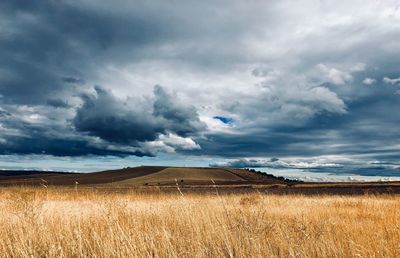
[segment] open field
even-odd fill
[[[78,184],[80,188],[97,189],[101,191],[109,191],[109,189],[116,189],[120,192],[125,192],[134,189],[157,189],[161,187],[165,191],[175,191],[177,181],[183,192],[214,192],[214,185],[218,186],[221,192],[244,193],[259,191],[274,194],[330,194],[353,195],[376,194],[400,194],[400,182],[363,182],[339,183],[335,182],[327,183],[309,183],[294,181],[252,170],[225,168],[202,168],[180,167],[146,166],[127,168],[89,173],[70,173],[34,171],[0,171],[0,186],[74,186]]]
[[[163,188],[144,191],[131,190],[120,193],[110,188],[106,191],[59,186],[46,188],[30,187],[0,187],[0,257],[7,257],[400,257],[400,196],[396,195],[329,196],[279,195],[271,195],[259,192],[247,193],[223,194],[217,191],[205,193],[180,193],[177,189],[164,192]]]
[[[40,185],[44,184],[49,185],[74,185],[76,181],[81,185],[104,185],[111,184],[114,186],[168,186],[176,184],[175,180],[179,180],[179,182],[185,185],[208,185],[213,184],[212,180],[217,184],[233,185],[240,184],[284,184],[290,181],[260,172],[250,171],[241,169],[223,168],[202,168],[180,167],[146,166],[120,169],[88,173],[70,173],[34,171],[0,171],[0,185]]]

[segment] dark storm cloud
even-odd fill
[[[132,58],[140,58],[146,48],[169,37],[173,32],[168,30],[168,21],[162,21],[163,16],[155,16],[151,19],[147,18],[147,14],[139,9],[133,9],[128,12],[123,12],[123,8],[118,7],[120,12],[112,12],[101,5],[87,6],[77,3],[73,4],[66,1],[45,1],[25,3],[16,1],[2,1],[0,5],[1,19],[4,23],[0,39],[0,65],[1,69],[0,84],[0,93],[7,97],[8,102],[27,104],[36,104],[45,102],[48,95],[58,95],[71,90],[71,86],[65,86],[64,83],[80,83],[84,82],[80,77],[92,77],[98,63],[108,64],[112,56],[112,63],[126,62]],[[64,74],[70,74],[75,76],[64,77]]]
[[[23,115],[25,112],[18,113],[18,111],[14,109],[11,114],[6,117],[0,117],[0,121],[2,132],[0,139],[0,155],[19,154],[45,154],[57,156],[76,156],[99,155],[105,155],[126,156],[130,155],[143,156],[152,156],[153,154],[145,150],[131,148],[127,148],[122,146],[113,146],[105,142],[102,142],[92,138],[77,134],[71,131],[68,124],[56,124],[51,119],[33,123],[25,120],[18,115]]]
[[[147,108],[140,103],[135,103],[138,105],[129,105],[125,102],[117,100],[111,93],[100,87],[95,87],[96,95],[86,95],[82,96],[83,104],[77,111],[76,117],[74,119],[74,125],[78,131],[86,132],[104,139],[115,142],[155,140],[158,134],[162,129],[157,121],[154,120]]]
[[[347,107],[349,111],[345,114],[333,114],[322,112],[300,124],[293,120],[285,124],[274,124],[262,129],[263,124],[256,128],[251,128],[239,134],[225,134],[217,133],[209,135],[208,139],[199,141],[203,151],[222,156],[238,157],[269,156],[279,155],[284,156],[293,156],[300,155],[305,156],[337,154],[375,153],[379,156],[386,152],[398,152],[400,133],[397,129],[400,119],[398,113],[389,111],[388,106],[396,110],[400,110],[399,96],[394,94],[393,90],[378,86],[373,94],[361,97],[348,103]]]
[[[47,101],[47,105],[51,106],[55,108],[69,108],[72,106],[67,103],[67,102],[60,99],[48,99]]]
[[[151,153],[138,150],[139,151],[120,150],[108,149],[107,146],[99,146],[91,145],[90,141],[83,139],[67,139],[63,137],[57,138],[48,138],[44,135],[37,134],[33,134],[28,137],[23,137],[15,136],[4,144],[0,144],[0,155],[19,154],[46,154],[56,156],[69,156],[73,157],[78,156],[89,156],[87,155],[104,156],[109,155],[125,157],[130,155],[139,156],[152,156]]]
[[[19,154],[42,153],[61,156],[76,156],[89,154],[100,155],[154,155],[146,149],[132,150],[130,145],[139,145],[144,141],[156,140],[159,134],[171,132],[181,136],[195,134],[204,128],[193,106],[186,110],[184,106],[173,102],[161,87],[156,88],[154,107],[143,101],[129,105],[118,101],[108,92],[96,87],[97,98],[84,93],[92,86],[85,85],[86,79],[94,79],[100,66],[124,64],[145,58],[148,53],[153,54],[153,47],[176,37],[180,29],[168,15],[160,15],[158,6],[136,3],[132,5],[106,3],[102,4],[44,1],[39,2],[9,1],[1,1],[0,6],[0,98],[0,104],[6,109],[1,111],[2,120],[0,125],[3,132],[0,139],[0,154],[15,153]],[[82,137],[82,131],[105,141],[101,146],[94,146],[97,140],[92,137]],[[79,103],[75,96],[82,96],[83,105],[73,113]],[[30,121],[30,115],[34,118],[44,116],[46,121]],[[107,144],[111,145],[115,143],[123,145],[112,151]],[[57,124],[57,128],[51,128],[52,123]],[[59,115],[49,118],[53,112]],[[17,108],[25,107],[24,111]],[[35,122],[34,126],[28,125]],[[68,109],[63,113],[62,109]]]
[[[205,129],[205,125],[199,120],[196,110],[190,106],[185,106],[177,104],[177,99],[168,94],[161,86],[155,86],[154,91],[154,100],[148,99],[144,100],[128,98],[125,102],[116,98],[108,91],[100,87],[95,87],[96,95],[83,95],[83,104],[78,110],[74,120],[74,124],[77,130],[97,136],[107,141],[123,143],[130,143],[134,144],[138,142],[153,141],[161,134],[173,133],[183,137],[197,134]]]
[[[199,120],[198,114],[196,110],[193,106],[187,106],[180,104],[178,98],[169,95],[161,86],[157,85],[154,87],[154,91],[155,99],[153,105],[153,114],[155,117],[162,118],[162,122],[163,126],[167,132],[171,132],[183,137],[192,135],[207,129],[204,123]]]
[[[63,82],[74,84],[83,84],[84,82],[85,81],[79,78],[71,77],[63,77],[61,78]]]

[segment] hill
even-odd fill
[[[38,185],[42,184],[49,185],[73,185],[77,182],[81,185],[86,185],[109,184],[126,186],[155,185],[167,186],[176,184],[176,179],[180,184],[189,185],[203,185],[220,184],[224,185],[263,184],[285,184],[289,181],[274,176],[254,171],[239,169],[217,168],[194,168],[151,166],[139,166],[141,167],[128,168],[89,173],[72,173],[54,172],[32,171],[0,171],[0,185]]]
[[[400,182],[338,182],[310,183],[290,180],[253,170],[226,168],[206,168],[184,167],[150,166],[141,166],[139,167],[127,168],[88,173],[74,173],[39,171],[0,171],[0,186],[75,186],[76,182],[79,184],[81,189],[87,187],[101,189],[105,191],[115,191],[118,187],[118,191],[124,191],[133,188],[137,189],[150,190],[156,187],[163,187],[164,191],[175,191],[177,182],[184,191],[199,192],[215,191],[212,186],[218,185],[221,192],[232,193],[257,191],[261,191],[272,194],[310,194],[314,195],[325,194],[353,195],[366,194],[377,194],[381,193],[390,194],[400,194]]]

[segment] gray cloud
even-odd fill
[[[43,1],[26,3],[22,1],[1,1],[0,7],[0,153],[45,153],[62,156],[99,155],[155,155],[159,152],[179,152],[175,155],[196,155],[238,159],[249,158],[330,155],[365,155],[368,159],[390,162],[399,158],[400,136],[397,129],[400,118],[394,110],[399,110],[399,62],[400,17],[396,2],[353,1],[349,2],[310,1],[298,3],[284,1],[268,2],[189,1],[181,4],[119,1],[85,2],[61,1]],[[232,122],[224,123],[214,117],[227,117]],[[104,85],[108,90],[97,86],[93,92],[93,85]]]
[[[129,98],[125,101],[117,100],[110,92],[95,86],[96,96],[83,95],[83,104],[77,111],[74,121],[74,125],[78,131],[87,132],[108,141],[121,143],[136,144],[137,142],[152,141],[156,140],[160,134],[172,133],[183,137],[197,134],[206,128],[199,119],[196,111],[193,107],[176,104],[178,100],[173,98],[160,86],[155,86],[154,91],[154,102],[151,106],[152,99],[141,100]]]
[[[56,108],[69,108],[71,107],[67,102],[60,99],[48,99],[47,102],[48,105]]]
[[[79,78],[71,77],[63,77],[61,78],[63,82],[74,84],[83,84],[84,82],[85,81]]]
[[[150,156],[154,154],[146,150],[137,148],[128,148],[123,146],[113,145],[103,141],[75,133],[67,122],[60,122],[54,121],[51,115],[45,116],[36,114],[38,110],[30,108],[17,108],[8,106],[10,113],[6,116],[0,117],[0,128],[1,132],[0,141],[0,155],[25,154],[38,154],[60,156],[76,156],[99,155],[106,155],[125,156],[129,155],[144,156]],[[55,118],[63,111],[52,111]]]
[[[165,131],[174,133],[181,136],[189,136],[197,133],[205,129],[205,124],[201,122],[198,116],[196,109],[192,106],[185,105],[181,104],[176,96],[171,96],[160,86],[156,84],[154,91],[155,99],[153,105],[153,114],[155,117],[162,118],[161,124],[163,125]]]
[[[113,142],[130,142],[151,140],[155,140],[158,133],[162,131],[161,125],[154,118],[151,114],[151,105],[145,102],[141,103],[135,103],[131,104],[117,99],[109,92],[97,86],[95,89],[97,95],[82,95],[83,105],[78,109],[74,120],[74,124],[77,130],[88,133]]]
[[[395,177],[399,176],[400,163],[396,162],[370,162],[362,157],[352,157],[352,158],[340,156],[321,156],[323,157],[305,158],[287,158],[282,160],[274,158],[268,159],[256,159],[246,158],[229,160],[225,162],[213,163],[210,164],[211,167],[222,167],[245,168],[257,168],[296,170],[308,172],[317,173],[336,175],[348,175],[371,176]]]
[[[46,105],[30,106],[22,106],[14,104],[3,104],[0,114],[0,155],[19,154],[38,154],[60,156],[85,156],[89,155],[100,156],[108,155],[121,156],[153,156],[160,151],[172,152],[176,150],[188,150],[201,148],[190,137],[199,135],[205,128],[193,107],[181,104],[177,105],[169,105],[173,97],[160,86],[155,86],[154,97],[118,99],[111,92],[96,85],[94,93],[81,95],[81,106],[75,108],[61,100],[49,100]]]

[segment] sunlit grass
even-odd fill
[[[80,190],[76,191],[72,188],[2,188],[0,194],[0,257],[7,257],[160,257],[400,257],[400,197],[388,195],[376,196],[311,196],[289,195],[285,196],[267,195],[259,193],[222,195],[214,194],[197,194],[163,193],[162,190],[146,193],[133,191],[126,193],[99,193],[93,190]]]

